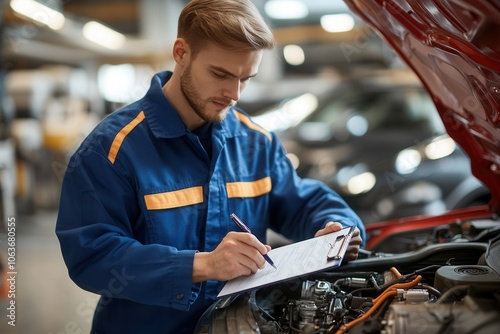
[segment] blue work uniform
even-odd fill
[[[92,333],[191,333],[202,313],[215,299],[224,282],[212,281],[192,284],[193,259],[197,251],[213,251],[229,231],[240,231],[228,215],[235,212],[263,243],[268,227],[294,240],[310,238],[329,221],[337,221],[346,226],[358,226],[364,238],[364,227],[359,218],[337,194],[321,183],[310,179],[300,179],[296,174],[277,137],[253,123],[243,111],[232,107],[224,121],[208,125],[209,142],[189,130],[162,91],[172,72],[162,72],[155,75],[145,97],[109,115],[97,125],[71,158],[64,177],[56,231],[70,276],[81,288],[102,295],[94,313]]]

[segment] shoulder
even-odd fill
[[[87,137],[81,145],[80,150],[89,150],[94,151],[108,157],[112,163],[116,156],[117,152],[129,135],[140,130],[142,124],[144,123],[145,117],[144,111],[141,110],[139,103],[133,103],[106,116],[93,130]]]
[[[241,109],[236,107],[235,106],[232,110],[232,111],[237,121],[241,124],[242,128],[249,132],[253,132],[258,135],[261,136],[261,135],[265,136],[268,140],[272,142],[273,141],[273,137],[271,133],[259,125],[254,122],[253,121],[249,115]]]

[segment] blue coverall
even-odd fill
[[[338,195],[320,182],[298,178],[275,133],[269,133],[253,123],[243,111],[233,107],[224,121],[212,125],[210,156],[198,136],[187,128],[162,91],[162,87],[170,78],[171,72],[164,71],[154,76],[147,94],[141,99],[107,116],[82,143],[69,162],[64,178],[56,231],[70,276],[81,288],[101,295],[93,320],[93,333],[191,333],[200,315],[215,299],[224,282],[210,281],[192,284],[193,257],[197,251],[213,251],[228,231],[240,231],[228,216],[235,212],[263,243],[267,227],[295,240],[310,238],[329,221],[339,221],[345,226],[358,226],[364,239],[364,227],[359,218]]]

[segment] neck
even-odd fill
[[[189,130],[191,131],[201,126],[207,122],[200,118],[192,108],[181,89],[180,81],[180,77],[174,71],[171,77],[167,82],[162,88],[163,92],[167,98],[179,115]]]

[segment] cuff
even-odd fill
[[[191,305],[197,298],[201,289],[201,283],[193,284],[192,281],[193,264],[195,251],[188,250],[190,251],[179,251],[176,257],[176,262],[172,265],[171,272],[172,270],[171,281],[171,297],[169,303],[172,308],[184,311],[188,311]]]

